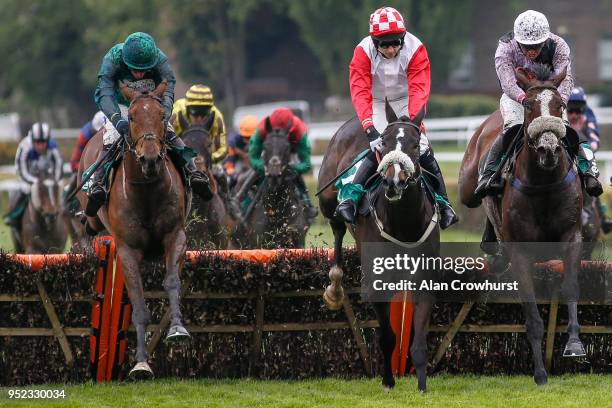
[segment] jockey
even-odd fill
[[[84,149],[89,140],[103,127],[106,121],[106,117],[102,111],[97,111],[91,120],[84,124],[78,137],[70,159],[70,166],[73,173],[78,171],[80,159]]]
[[[302,175],[311,170],[311,163],[310,159],[311,149],[306,126],[300,118],[294,115],[290,109],[282,107],[276,109],[269,117],[270,123],[273,129],[284,129],[289,128],[288,138],[291,144],[291,152],[296,154],[299,161],[291,165],[292,169],[297,175],[294,180],[297,188],[299,189],[304,206],[307,218],[315,218],[318,213],[318,209],[314,208],[309,197],[307,188]],[[252,168],[260,174],[264,174],[264,162],[261,157],[263,150],[263,142],[267,134],[265,127],[266,117],[259,124],[254,134],[250,139],[248,154]]]
[[[591,148],[595,152],[599,149],[600,142],[599,127],[594,113],[591,108],[587,105],[586,96],[582,87],[575,87],[571,92],[567,105],[567,113],[570,126],[575,130],[586,137]],[[598,196],[596,201],[601,221],[601,227],[604,233],[608,233],[612,231],[612,222],[606,216],[606,209],[602,204]]]
[[[32,184],[37,181],[38,172],[51,170],[53,179],[59,182],[62,177],[62,168],[63,162],[57,147],[56,141],[51,138],[50,129],[48,123],[34,123],[27,136],[21,140],[17,149],[15,160],[16,171],[21,185],[17,191],[12,191],[9,200],[9,210],[4,220],[7,225],[16,228],[20,228],[21,218],[26,207],[28,198]]]
[[[224,168],[230,179],[230,190],[234,187],[237,181],[240,168],[249,163],[248,152],[249,142],[251,137],[255,132],[259,123],[259,119],[256,116],[250,115],[242,117],[239,123],[239,129],[238,133],[231,132],[228,141],[228,155],[223,164]]]
[[[378,8],[370,17],[369,34],[356,47],[349,67],[350,77],[350,91],[353,104],[370,143],[371,149],[358,169],[351,186],[350,197],[338,204],[336,211],[347,223],[354,223],[359,202],[364,193],[363,185],[377,169],[376,151],[382,148],[381,132],[385,130],[387,123],[385,112],[385,99],[387,99],[396,113],[406,113],[413,119],[420,110],[425,108],[430,92],[430,63],[425,47],[418,38],[406,31],[403,18],[398,11],[390,7]],[[426,135],[422,133],[420,139],[420,165],[426,170],[436,176],[438,180],[436,192],[440,204],[441,218],[440,227],[444,229],[457,222],[458,218],[448,200],[443,177]]]
[[[119,89],[120,81],[141,92],[154,90],[164,79],[168,84],[161,102],[166,110],[165,119],[167,123],[166,140],[171,150],[179,155],[184,150],[185,146],[181,139],[177,137],[169,121],[171,114],[174,97],[175,75],[165,54],[158,49],[153,38],[148,33],[136,32],[129,35],[124,42],[117,44],[110,49],[104,57],[98,75],[98,81],[95,93],[95,101],[99,108],[105,115],[107,120],[104,126],[106,131],[103,138],[103,147],[100,156],[108,152],[111,146],[118,138],[126,136],[129,131],[127,112],[128,101],[124,98]],[[92,184],[89,190],[89,200],[85,213],[89,216],[95,216],[99,208],[104,204],[106,197],[104,182],[105,166],[100,166],[92,177]],[[193,160],[183,160],[187,162],[183,167],[188,182],[196,193],[206,199],[212,196],[208,179],[206,175],[196,170]]]
[[[529,9],[516,18],[513,31],[506,34],[500,38],[495,57],[496,70],[503,93],[500,102],[500,109],[503,120],[503,134],[497,138],[488,155],[484,169],[480,175],[474,195],[480,199],[488,194],[498,192],[503,186],[493,178],[503,159],[502,155],[517,134],[524,121],[524,109],[522,105],[526,93],[518,86],[515,76],[515,69],[520,68],[529,69],[531,63],[541,63],[547,65],[556,75],[566,69],[566,76],[559,86],[558,90],[564,102],[568,102],[573,84],[571,65],[570,50],[566,42],[560,37],[550,32],[547,18],[541,13]],[[603,190],[597,178],[599,174],[591,147],[587,142],[582,139],[578,151],[578,167],[587,193],[593,196],[599,196]],[[562,117],[567,122],[565,110]]]
[[[171,122],[178,136],[181,137],[185,129],[182,127],[194,124],[204,124],[209,114],[214,115],[212,126],[209,133],[212,146],[212,170],[215,177],[220,184],[222,192],[227,190],[227,179],[221,163],[226,156],[227,152],[226,134],[227,134],[223,116],[219,109],[214,104],[213,93],[209,87],[201,84],[197,84],[190,87],[185,97],[176,101],[173,106]]]

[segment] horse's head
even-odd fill
[[[291,146],[289,140],[289,131],[291,126],[291,122],[284,128],[273,128],[268,116],[265,121],[266,135],[263,145],[263,157],[265,173],[272,184],[280,184],[283,176],[289,168],[291,153]]]
[[[525,90],[524,111],[524,127],[528,145],[537,155],[537,165],[543,169],[553,169],[557,167],[562,153],[562,146],[561,139],[565,136],[566,128],[562,119],[562,115],[565,105],[557,89],[559,85],[566,76],[566,70],[556,75],[551,72],[547,66],[540,64],[534,64],[533,68],[528,72],[522,69],[518,69],[515,74],[518,84]]]
[[[198,170],[205,172],[212,167],[212,142],[210,136],[210,130],[214,122],[215,116],[212,112],[204,119],[203,124],[189,124],[185,118],[180,114],[178,118],[182,128],[184,130],[181,136],[185,144],[194,150],[198,154],[194,161]]]
[[[165,134],[164,109],[162,103],[162,98],[167,85],[165,81],[157,86],[152,92],[139,92],[122,83],[120,85],[121,92],[130,103],[128,114],[130,126],[130,134],[128,138],[130,152],[134,153],[145,177],[149,178],[158,175],[161,169],[165,153],[165,146],[164,142]]]
[[[386,110],[388,125],[382,135],[383,145],[382,158],[377,170],[383,178],[383,184],[386,198],[392,202],[401,199],[403,192],[407,187],[416,185],[421,173],[418,163],[419,157],[420,127],[424,114],[424,107],[413,120],[406,116],[398,118],[392,108],[387,101]]]
[[[38,175],[37,179],[31,187],[31,204],[36,212],[41,215],[48,229],[54,224],[61,210],[61,203],[60,198],[61,190],[60,186],[50,173],[43,172]]]

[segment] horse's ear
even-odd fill
[[[189,127],[189,124],[183,113],[179,111],[177,114],[178,118],[178,121],[182,130],[184,131],[185,130]]]
[[[529,77],[528,73],[526,72],[525,68],[520,67],[515,70],[515,77],[519,86],[524,90],[526,91],[530,86],[532,82],[532,81]]]
[[[167,87],[167,81],[165,80],[163,80],[152,92],[153,95],[161,99]]]
[[[385,98],[385,111],[388,124],[389,123],[396,122],[397,120],[397,116],[393,109],[389,103],[387,98]]]
[[[552,82],[555,87],[558,87],[565,78],[567,74],[567,66],[558,74],[553,76],[551,79]]]
[[[265,120],[265,127],[266,133],[271,133],[273,129],[272,126],[269,115]]]
[[[212,111],[211,111],[206,118],[204,122],[203,127],[209,132],[213,125],[215,117],[215,113]]]
[[[419,111],[411,121],[416,125],[420,127],[426,112],[426,105],[423,105],[421,109]]]
[[[120,91],[125,98],[126,100],[130,101],[134,98],[136,94],[136,90],[130,87],[122,81],[119,81],[119,85]]]

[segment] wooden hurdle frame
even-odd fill
[[[249,371],[254,375],[258,372],[263,332],[327,330],[350,329],[355,341],[367,375],[373,376],[372,364],[363,335],[362,329],[379,327],[376,320],[357,321],[348,295],[361,293],[361,287],[346,288],[343,309],[346,318],[345,322],[281,323],[265,324],[264,307],[266,298],[322,297],[323,290],[291,291],[266,294],[261,292],[245,294],[199,292],[184,293],[188,285],[184,285],[182,300],[239,299],[255,301],[255,323],[251,325],[227,325],[185,326],[190,333],[253,333],[251,362]],[[0,302],[42,302],[52,328],[22,328],[0,327],[0,336],[53,336],[57,338],[69,367],[75,362],[67,337],[74,336],[90,336],[94,334],[91,327],[64,327],[59,320],[52,301],[41,282],[37,281],[38,295],[20,296],[9,294],[0,294]],[[431,361],[432,369],[440,362],[457,333],[516,333],[525,332],[524,324],[502,324],[484,325],[463,324],[474,303],[465,302],[450,325],[429,326],[429,332],[445,333]],[[187,251],[187,261],[194,262],[201,256],[213,255],[253,262],[266,263],[273,261],[274,257],[281,253],[286,256],[308,257],[315,253],[321,253],[321,249],[284,249],[280,250],[231,250]],[[40,255],[18,255],[8,256],[35,271],[46,265],[58,265],[82,259],[80,255],[64,254]],[[556,324],[559,300],[557,295],[549,302],[538,303],[551,305],[546,329],[545,350],[545,362],[547,370],[551,368],[555,335],[566,330]],[[109,345],[107,362],[98,366],[97,381],[109,381],[116,375],[113,360],[122,359],[125,352],[125,344],[122,351]],[[147,346],[150,353],[154,351],[169,323],[170,318],[169,307],[167,306],[159,324],[148,325],[147,331],[154,333]],[[581,327],[581,333],[602,334],[612,334],[612,326],[596,326],[586,325]],[[581,268],[612,268],[612,264],[599,262],[582,261]],[[167,297],[164,291],[145,291],[145,299],[163,299]],[[551,270],[563,273],[563,262],[551,261],[546,264]],[[113,297],[115,303],[125,303],[122,280],[118,280],[122,293]],[[94,303],[95,299],[88,296],[73,298],[73,301]],[[578,304],[599,305],[611,305],[612,301],[588,302]],[[333,249],[323,249],[330,260],[334,253]],[[112,305],[106,307],[109,320],[113,310]],[[114,312],[113,321],[119,319],[119,312]],[[134,326],[129,326],[129,331],[135,331]],[[511,303],[503,301],[490,303]],[[115,292],[120,288],[115,286]],[[115,331],[121,330],[116,326]]]

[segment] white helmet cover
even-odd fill
[[[544,14],[533,10],[527,10],[519,15],[514,22],[514,39],[519,43],[529,45],[542,43],[548,39],[550,33],[549,24]]]

